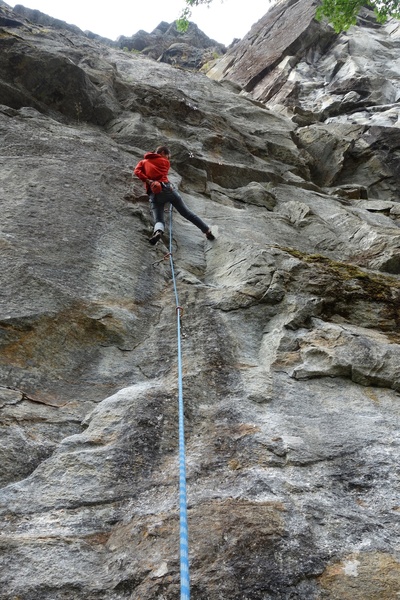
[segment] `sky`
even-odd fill
[[[49,15],[75,25],[84,31],[88,30],[115,41],[119,35],[130,37],[141,29],[150,32],[162,21],[173,22],[180,14],[184,5],[184,0],[112,0],[108,2],[99,2],[99,0],[22,0],[17,3],[32,9],[36,9]],[[263,16],[268,10],[271,0],[213,0],[212,6],[208,7],[203,5],[193,9],[191,19],[208,37],[226,45],[230,44],[234,38],[242,38],[250,30],[251,26]],[[6,0],[7,4],[14,6],[10,0]]]

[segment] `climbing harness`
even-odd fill
[[[190,600],[190,588],[189,567],[188,544],[187,505],[186,482],[185,436],[184,435],[184,408],[182,388],[182,367],[181,344],[181,317],[183,309],[179,304],[178,294],[172,252],[172,214],[173,208],[170,204],[169,233],[169,253],[164,256],[162,260],[169,258],[171,270],[176,305],[177,327],[178,355],[178,395],[179,429],[179,487],[180,509],[180,579],[181,591],[180,600]]]

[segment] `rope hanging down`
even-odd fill
[[[178,398],[179,420],[179,487],[180,509],[180,570],[181,600],[190,600],[190,594],[189,564],[188,547],[187,503],[186,485],[186,470],[185,447],[184,424],[184,411],[182,387],[182,368],[181,345],[181,324],[180,324],[182,308],[179,303],[172,253],[172,214],[173,208],[170,204],[169,255],[176,305],[177,327],[178,353]]]

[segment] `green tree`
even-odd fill
[[[373,9],[377,17],[378,22],[383,23],[390,17],[400,18],[400,0],[322,0],[321,6],[316,10],[316,18],[320,20],[325,17],[333,26],[336,32],[346,31],[350,26],[356,24],[356,18],[360,10],[363,6],[367,6]]]
[[[362,6],[367,6],[371,8],[375,11],[378,21],[382,23],[386,21],[388,17],[400,18],[400,0],[322,0],[316,12],[316,18],[319,20],[326,18],[338,33],[346,30],[352,25],[356,23],[356,18]],[[192,8],[199,5],[210,5],[214,0],[185,0],[185,5],[177,22],[178,31],[186,31],[188,26],[188,21],[192,13]]]
[[[178,30],[184,32],[187,30],[189,23],[189,19],[191,16],[193,7],[201,5],[201,4],[209,6],[214,0],[185,0],[185,5],[182,11],[180,16],[176,22]]]

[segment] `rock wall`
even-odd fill
[[[13,11],[16,15],[24,17],[25,21],[37,25],[71,32],[110,46],[122,49],[127,52],[140,53],[145,56],[187,69],[193,69],[197,70],[211,62],[226,52],[225,46],[209,38],[199,29],[195,23],[190,22],[187,31],[183,33],[177,30],[175,22],[170,24],[162,21],[151,33],[141,30],[129,37],[120,35],[115,42],[89,31],[84,32],[77,27],[43,13],[41,11],[27,8],[22,5],[15,5]]]
[[[182,316],[183,392],[185,402],[191,595],[196,600],[318,600],[392,600],[400,594],[398,465],[399,455],[400,265],[398,123],[391,117],[398,106],[400,86],[396,75],[397,24],[379,27],[368,18],[341,37],[313,21],[308,0],[278,4],[276,10],[305,16],[298,29],[301,39],[324,39],[319,60],[312,47],[289,39],[287,48],[302,47],[297,63],[313,68],[340,55],[338,73],[350,59],[342,50],[382,36],[387,59],[375,53],[393,90],[391,109],[382,108],[377,89],[359,117],[350,109],[325,118],[315,107],[316,90],[297,71],[299,99],[290,105],[282,94],[268,105],[253,96],[241,70],[217,83],[201,73],[190,72],[101,44],[77,32],[44,27],[0,5],[0,171],[2,276],[0,326],[1,600],[173,600],[179,595],[179,543],[177,429],[177,351],[175,306],[165,245],[149,246],[151,223],[148,206],[131,178],[132,165],[160,142],[172,147],[172,177],[188,205],[212,226],[217,238],[213,243],[177,214],[173,214],[173,251]]]
[[[132,52],[140,52],[144,55],[152,58],[181,68],[198,70],[226,52],[226,47],[205,35],[194,22],[189,22],[187,31],[183,33],[177,30],[175,22],[171,23],[162,22],[150,33],[141,30],[130,37],[120,36],[117,41],[119,47],[124,48]]]

